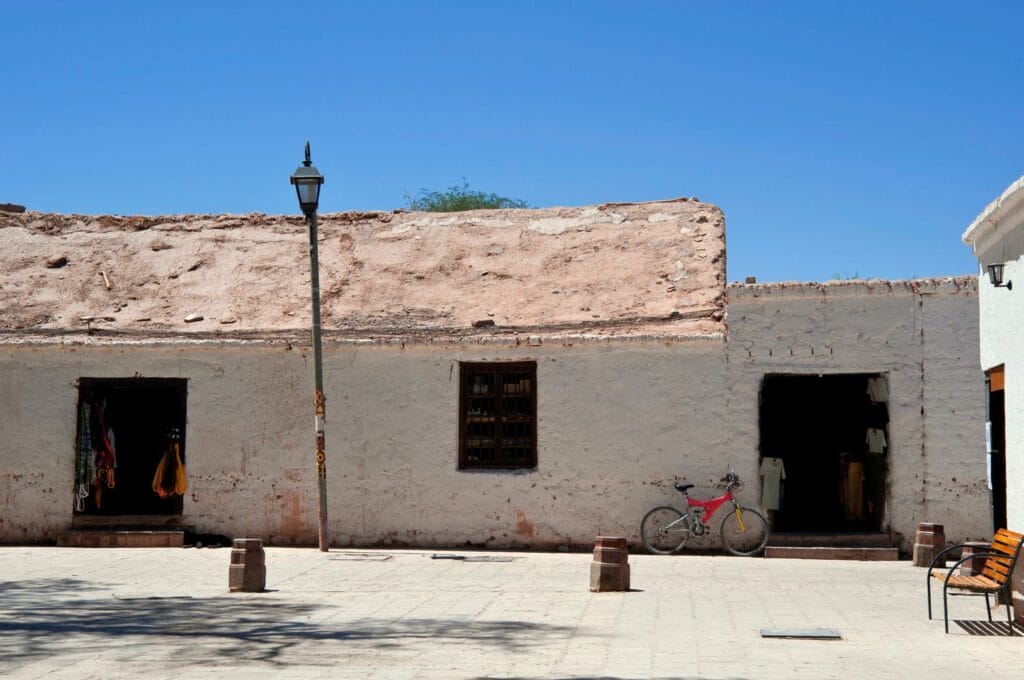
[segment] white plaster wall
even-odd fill
[[[977,300],[974,285],[960,282],[932,283],[870,282],[826,285],[802,284],[734,286],[730,289],[728,363],[730,437],[727,455],[738,459],[759,446],[759,390],[765,374],[882,373],[889,379],[889,474],[885,524],[903,537],[903,547],[911,545],[918,521],[943,522],[948,541],[982,538],[992,533],[985,482],[983,389],[977,369]]]
[[[677,496],[670,483],[679,475],[710,486],[725,472],[725,353],[722,341],[695,343],[628,343],[541,347],[457,346],[438,347],[340,346],[325,350],[329,521],[331,538],[336,545],[393,545],[587,546],[602,532],[635,538],[640,518],[648,508]],[[276,543],[314,543],[316,519],[310,362],[305,351],[280,347],[214,348],[5,347],[0,354],[0,542],[49,541],[70,525],[77,379],[81,377],[175,377],[188,379],[187,457],[190,487],[184,503],[183,522],[205,532],[259,536]],[[457,471],[458,361],[528,359],[538,361],[538,469],[520,472]],[[734,461],[740,473],[752,477],[757,457]]]
[[[304,491],[304,477],[293,441],[306,433],[304,413],[295,397],[306,376],[299,351],[250,349],[229,351],[190,348],[86,347],[79,346],[0,347],[0,505],[0,542],[50,541],[71,524],[78,378],[83,377],[163,377],[188,379],[186,454],[190,488],[184,500],[185,522],[210,530],[231,526],[233,536],[248,530],[280,534],[296,527],[294,499]],[[207,524],[207,516],[217,517],[215,524]]]
[[[1014,289],[994,288],[983,271],[979,278],[979,298],[981,345],[980,366],[984,371],[1005,364],[1006,462],[1007,525],[1011,529],[1024,532],[1024,420],[1021,416],[1024,399],[1024,363],[1020,360],[1024,353],[1024,261],[1021,254],[1024,240],[1024,224],[1009,234],[989,251],[978,254],[982,263],[1005,262],[1004,280],[1014,281]]]
[[[730,342],[627,342],[529,346],[469,345],[340,345],[325,348],[330,534],[337,545],[393,545],[587,546],[599,532],[636,537],[639,520],[649,507],[679,498],[670,484],[677,476],[713,488],[731,463],[748,483],[740,495],[746,502],[758,498],[758,390],[764,373],[880,372],[890,379],[891,492],[886,516],[893,529],[911,538],[918,520],[944,522],[949,540],[982,538],[990,533],[983,449],[983,402],[978,369],[974,288],[932,287],[923,292],[864,285],[822,289],[813,286],[737,288],[730,291]],[[280,346],[4,346],[0,355],[0,542],[49,541],[70,524],[78,377],[171,377],[188,379],[187,455],[190,484],[182,520],[203,532],[259,536],[276,543],[314,543],[316,521],[310,360],[305,349]],[[458,361],[535,359],[538,364],[538,469],[524,472],[457,471]],[[1022,390],[1008,365],[1008,389]]]
[[[1005,450],[1007,521],[1008,529],[1020,532],[1024,530],[1024,402],[1024,325],[1024,211],[1019,202],[1007,211],[998,210],[1000,217],[987,217],[978,227],[974,249],[979,261],[980,367],[984,370],[1005,365]],[[1013,586],[1014,607],[1017,621],[1024,622],[1024,563],[1019,560],[1014,573]],[[1005,263],[1004,280],[1013,282],[1013,289],[992,287],[987,275],[986,264]],[[1016,193],[1009,193],[1011,201],[1019,201],[1020,191],[1018,187]]]

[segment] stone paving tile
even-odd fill
[[[230,594],[226,592],[229,550],[0,548],[0,677],[7,678],[282,678],[611,678],[898,678],[919,676],[917,660],[927,660],[928,675],[986,675],[997,678],[1014,677],[1022,638],[972,636],[956,625],[943,635],[941,621],[926,620],[922,571],[906,563],[880,563],[749,559],[720,556],[631,556],[633,593],[589,593],[589,554],[504,553],[512,562],[470,562],[431,559],[429,551],[318,551],[310,549],[267,549],[268,593]],[[842,641],[765,640],[758,633],[763,627],[833,627],[842,630]],[[954,598],[950,605],[952,616],[982,622],[985,602],[978,598]]]

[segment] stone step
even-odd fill
[[[781,532],[779,533],[772,533],[769,539],[769,545],[776,546],[798,546],[819,547],[824,546],[847,547],[868,547],[889,548],[895,546],[889,533],[877,532],[835,533],[813,532],[815,533]]]
[[[184,547],[185,532],[178,530],[113,530],[91,529],[71,529],[60,534],[57,541],[57,546],[70,547],[142,547],[146,548],[163,547]]]
[[[899,557],[898,549],[894,548],[838,546],[776,546],[770,545],[765,548],[764,558],[819,559],[877,561],[897,561]]]

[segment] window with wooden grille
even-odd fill
[[[509,469],[532,468],[537,466],[536,425],[536,361],[491,363],[460,362],[459,469]]]

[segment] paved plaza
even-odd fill
[[[926,620],[923,570],[904,562],[772,560],[718,556],[632,556],[632,593],[589,593],[590,554],[332,550],[270,548],[266,552],[268,593],[228,594],[229,549],[98,549],[3,547],[0,554],[0,677],[9,678],[364,678],[820,678],[1020,677],[1024,637],[1000,637],[986,626],[983,598],[952,597],[951,617],[961,621],[945,636],[941,620]],[[761,628],[838,628],[840,641],[762,639]],[[473,559],[434,559],[435,554]]]

